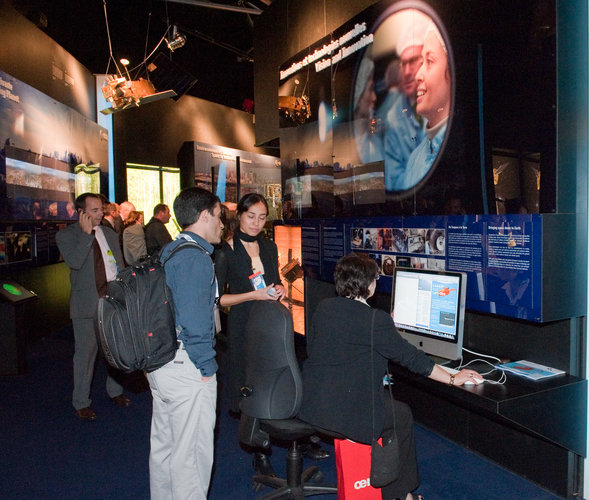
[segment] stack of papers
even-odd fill
[[[498,367],[506,371],[520,375],[530,379],[537,380],[565,374],[565,372],[561,370],[524,360],[511,362],[498,365]]]

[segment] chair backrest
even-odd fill
[[[243,390],[250,395],[241,400],[240,409],[246,415],[260,419],[288,419],[296,416],[300,408],[302,400],[302,379],[295,352],[292,313],[279,302],[269,301],[258,301],[252,307],[246,329],[246,345],[245,349],[246,365],[246,382]]]

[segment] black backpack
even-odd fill
[[[164,266],[167,261],[180,250],[188,248],[197,248],[204,252],[203,248],[194,241],[184,240],[170,252],[166,259],[160,260],[158,256],[148,257],[136,264],[123,269],[114,280],[108,283],[107,295],[99,299],[98,308],[98,338],[107,362],[115,368],[128,373],[138,370],[153,371],[172,360],[177,350],[177,338],[172,297],[166,282]]]

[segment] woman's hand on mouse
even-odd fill
[[[454,378],[454,385],[460,386],[466,383],[472,383],[477,384],[482,381],[482,377],[477,371],[467,369],[463,369],[457,373]]]
[[[451,385],[461,386],[467,383],[479,384],[483,381],[483,377],[476,371],[469,369],[463,369],[452,375],[441,366],[436,364],[428,377],[439,382]]]

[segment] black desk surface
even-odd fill
[[[506,372],[507,378],[505,384],[499,385],[486,382],[482,384],[458,387],[442,384],[421,376],[414,375],[400,366],[391,364],[391,370],[395,377],[404,380],[413,385],[475,412],[497,415],[517,426],[520,426],[582,456],[587,457],[586,437],[587,433],[587,380],[569,375],[564,375],[537,381],[530,380],[520,376]],[[499,379],[500,373],[496,371],[484,377],[491,379]]]

